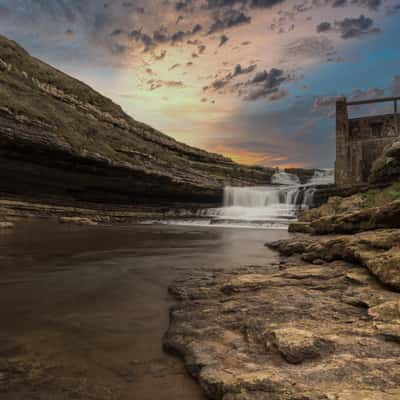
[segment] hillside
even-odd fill
[[[183,202],[212,203],[221,201],[222,187],[227,184],[244,185],[268,183],[273,173],[272,169],[239,165],[227,158],[185,145],[130,117],[119,106],[81,82],[32,57],[16,43],[0,35],[0,194],[22,196],[31,198],[93,201],[101,203],[120,203],[139,204],[148,203],[167,204]]]

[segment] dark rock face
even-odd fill
[[[106,203],[153,203],[164,204],[193,202],[210,203],[219,203],[222,196],[222,187],[227,184],[244,185],[269,183],[274,170],[239,165],[224,157],[185,145],[126,115],[120,107],[82,83],[32,57],[15,43],[0,36],[0,192],[15,195]]]

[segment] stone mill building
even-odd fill
[[[385,147],[397,140],[400,135],[400,123],[397,112],[397,102],[400,98],[389,98],[360,101],[347,102],[346,98],[339,98],[336,103],[336,147],[335,180],[336,185],[340,187],[360,185],[367,183],[374,162],[382,153]],[[349,107],[375,103],[383,103],[386,102],[393,102],[393,112],[388,114],[379,115],[357,118],[348,118]]]

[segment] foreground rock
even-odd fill
[[[171,292],[181,301],[171,312],[171,324],[164,341],[165,348],[182,356],[190,372],[200,383],[208,397],[212,399],[235,400],[266,399],[271,400],[394,400],[400,398],[400,379],[398,362],[400,355],[400,294],[384,289],[363,267],[338,261],[316,265],[292,257],[278,267],[255,267],[232,271],[200,273],[171,287]],[[307,245],[305,240],[298,248]]]
[[[391,185],[384,188],[375,188],[346,198],[336,197],[331,197],[326,204],[314,209],[303,212],[298,222],[291,224],[289,228],[290,232],[310,233],[319,235],[330,234],[347,234],[386,228],[400,228],[400,183],[396,182]]]
[[[294,238],[289,241],[280,241],[268,244],[269,247],[277,250],[286,255],[301,254],[302,260],[310,262],[315,262],[321,260],[329,262],[337,260],[343,260],[355,263],[365,267],[384,284],[389,286],[396,290],[400,291],[400,230],[380,230],[360,233],[355,235],[330,237],[321,239]]]

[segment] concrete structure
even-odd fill
[[[367,183],[373,163],[382,153],[385,147],[398,139],[400,132],[400,119],[397,112],[397,102],[400,98],[385,98],[373,100],[347,102],[346,98],[341,98],[336,101],[336,147],[335,180],[336,185],[340,187],[363,184]],[[393,102],[394,106],[394,113],[358,118],[348,118],[348,107],[374,103],[382,103],[384,102]]]

